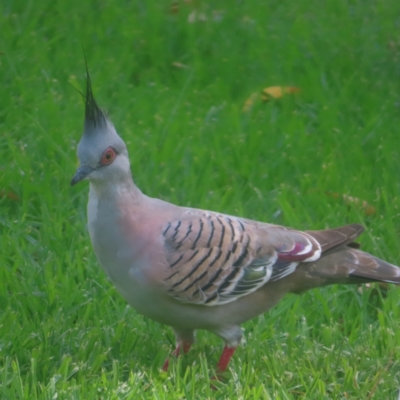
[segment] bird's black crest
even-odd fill
[[[92,89],[90,76],[87,63],[86,55],[85,54],[86,71],[87,75],[86,82],[85,110],[85,128],[91,129],[99,127],[105,124],[107,119],[105,114],[100,108],[97,104],[94,98]]]

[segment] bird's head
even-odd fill
[[[85,110],[84,131],[81,139],[79,143],[77,153],[80,164],[70,184],[74,185],[83,179],[87,179],[94,183],[104,184],[110,181],[115,182],[121,179],[125,179],[128,174],[130,177],[130,167],[127,149],[124,142],[117,133],[112,123],[104,112],[99,107],[94,99],[89,72],[87,70],[87,81],[85,101]]]

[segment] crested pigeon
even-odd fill
[[[386,262],[358,249],[354,241],[363,231],[362,225],[354,224],[333,229],[303,232],[280,226],[209,211],[178,206],[145,195],[136,187],[132,179],[127,148],[108,117],[98,106],[93,96],[90,77],[87,70],[84,130],[77,152],[80,164],[71,182],[72,186],[84,179],[88,179],[90,184],[88,207],[88,228],[93,248],[99,262],[117,289],[130,305],[143,315],[173,328],[176,336],[176,347],[172,354],[178,356],[182,351],[187,352],[194,341],[194,332],[199,329],[211,331],[224,340],[225,346],[217,366],[217,374],[224,372],[242,337],[240,324],[270,309],[287,293],[297,293],[323,285],[362,283],[374,281],[400,283],[400,268]],[[162,368],[167,371],[169,358]]]

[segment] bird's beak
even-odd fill
[[[73,186],[88,176],[88,175],[95,169],[91,167],[86,165],[81,165],[76,171],[76,172],[71,181],[71,186]]]

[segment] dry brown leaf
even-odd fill
[[[347,206],[348,205],[353,205],[357,206],[362,209],[367,216],[370,216],[375,214],[376,212],[376,208],[368,203],[367,201],[359,199],[359,198],[347,195],[348,194],[342,194],[331,192],[329,192],[325,193],[330,196],[338,199],[341,198]]]
[[[258,100],[259,96],[259,93],[255,93],[257,92],[251,94],[251,95],[245,102],[242,109],[243,112],[247,112],[253,107],[254,103]]]
[[[178,14],[179,12],[179,3],[177,2],[173,2],[170,7],[170,12],[173,14]]]
[[[0,190],[0,198],[5,198],[5,197],[11,200],[18,201],[20,200],[20,197],[15,193],[11,191]]]
[[[350,196],[343,194],[343,199],[345,203],[350,205],[354,204],[361,207],[366,215],[368,216],[372,215],[376,213],[376,208],[372,206],[366,201],[364,200],[360,200],[359,198]]]

